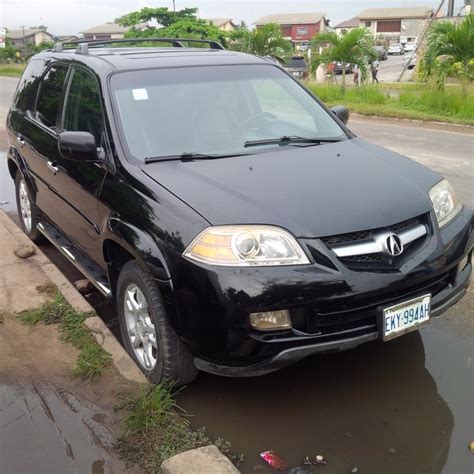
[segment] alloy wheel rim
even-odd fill
[[[126,288],[124,302],[124,310],[127,334],[131,345],[140,364],[145,370],[150,371],[156,366],[158,350],[155,327],[150,317],[148,309],[148,303],[143,293],[136,284],[131,284]]]
[[[32,228],[32,221],[31,204],[28,193],[25,181],[22,179],[19,185],[19,197],[21,216],[24,225],[27,231],[30,232]]]

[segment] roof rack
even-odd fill
[[[89,46],[93,47],[110,44],[122,44],[126,43],[130,44],[148,42],[169,43],[174,47],[184,48],[183,42],[188,43],[209,44],[210,49],[221,50],[225,49],[219,42],[211,40],[184,38],[158,38],[155,37],[151,38],[141,38],[119,39],[95,40],[89,40],[81,39],[73,41],[61,42],[55,43],[55,44],[52,50],[57,52],[61,52],[65,49],[74,49],[72,48],[64,48],[64,45],[73,45],[77,46],[76,51],[77,54],[87,55],[89,52]]]

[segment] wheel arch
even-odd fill
[[[121,268],[130,260],[137,260],[141,265],[149,270],[153,277],[162,282],[166,282],[171,283],[171,274],[167,263],[163,253],[151,236],[132,225],[116,218],[110,218],[108,225],[108,230],[105,234],[102,244],[102,252],[105,263],[106,261],[109,280],[114,291]]]
[[[19,151],[15,147],[11,146],[8,153],[7,158],[7,164],[10,175],[14,180],[17,173],[20,172],[26,182],[28,188],[30,192],[30,196],[36,201],[36,186],[28,171],[26,164]]]

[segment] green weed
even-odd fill
[[[83,322],[91,315],[89,314],[76,312],[64,298],[60,292],[56,292],[54,298],[46,302],[39,308],[25,311],[19,314],[18,319],[25,324],[32,326],[41,322],[45,324],[58,324],[62,340],[73,345],[79,350],[79,354],[73,369],[73,374],[82,378],[93,378],[102,374],[104,370],[110,363],[111,357],[97,342]]]

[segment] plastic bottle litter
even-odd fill
[[[474,453],[474,441],[471,441],[469,445],[469,448],[470,452]]]

